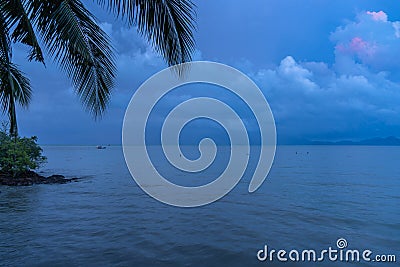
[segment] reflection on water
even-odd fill
[[[46,147],[45,152],[50,161],[43,170],[44,174],[60,173],[69,176],[85,177],[80,182],[62,185],[39,185],[28,187],[0,187],[0,265],[15,266],[125,265],[146,266],[261,266],[269,263],[257,263],[256,252],[266,244],[275,249],[322,249],[334,245],[339,236],[346,238],[351,248],[369,249],[377,253],[398,253],[400,244],[400,187],[398,161],[400,157],[400,147],[320,147],[294,146],[290,147],[278,147],[276,159],[269,176],[259,190],[252,194],[248,194],[249,171],[234,190],[221,200],[205,207],[189,209],[170,207],[149,197],[138,188],[131,178],[124,162],[121,147],[115,147],[99,150],[92,147]],[[325,262],[317,266],[346,266],[350,264]],[[308,263],[290,264],[285,266],[312,266]],[[216,167],[205,179],[221,171]],[[356,266],[375,266],[359,262]],[[191,179],[184,175],[173,179]],[[193,179],[202,179],[200,174]],[[275,262],[270,266],[281,266]],[[158,165],[164,164],[156,159]]]
[[[7,189],[2,187],[3,191],[2,190],[1,200],[2,200],[0,208],[0,213],[9,213],[30,212],[37,207],[36,203],[38,202],[38,187],[23,187],[19,188],[13,187],[7,188]]]

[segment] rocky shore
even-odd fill
[[[0,185],[17,186],[29,186],[35,184],[63,184],[71,182],[75,182],[78,181],[78,178],[67,178],[62,175],[53,175],[46,177],[40,175],[35,172],[31,171],[27,171],[13,178],[12,175],[2,172],[0,172]]]

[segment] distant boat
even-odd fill
[[[98,144],[97,149],[106,149],[106,147],[104,146],[99,145]]]

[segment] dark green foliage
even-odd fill
[[[7,131],[3,130],[0,133],[0,170],[5,173],[8,173],[14,176],[20,174],[29,170],[34,170],[41,166],[42,164],[46,162],[46,157],[43,156],[41,147],[37,143],[37,137],[35,136],[29,138],[25,137],[20,137],[11,135]]]

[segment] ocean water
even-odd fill
[[[48,164],[40,170],[45,174],[62,174],[66,176],[82,178],[79,182],[61,185],[38,185],[27,187],[12,187],[0,186],[0,266],[379,266],[396,266],[400,260],[400,147],[326,146],[278,146],[275,161],[268,177],[259,190],[251,194],[247,192],[250,172],[241,181],[235,189],[217,202],[198,208],[177,208],[160,203],[147,195],[133,181],[125,164],[121,147],[108,147],[102,151],[91,147],[58,147],[48,146],[43,148],[48,158]],[[261,262],[257,259],[257,252],[266,245],[271,249],[297,250],[312,249],[320,251],[329,247],[336,248],[336,241],[340,238],[346,238],[349,249],[370,250],[375,254],[397,255],[397,263],[358,262],[354,263],[325,261],[317,263],[303,262],[282,263],[277,260]],[[208,181],[212,175],[200,175],[193,178],[194,183]],[[221,149],[221,167],[226,163],[223,158],[229,154],[229,150]],[[217,175],[221,170],[217,167],[210,172]],[[182,176],[186,182],[191,179]]]

